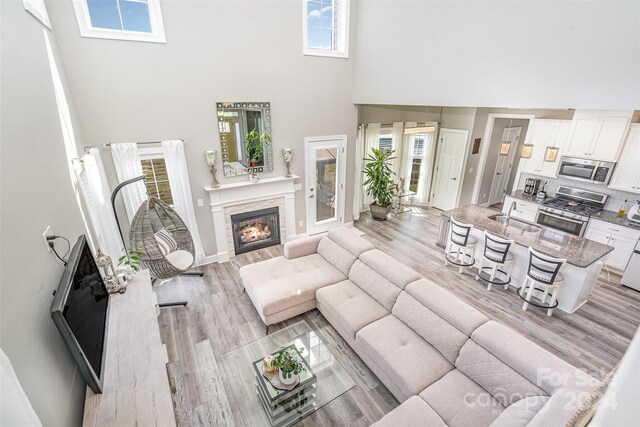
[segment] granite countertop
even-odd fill
[[[631,228],[636,230],[640,230],[640,223],[635,223],[631,221],[627,218],[626,214],[622,217],[618,217],[617,212],[614,212],[605,210],[600,213],[596,215],[592,215],[591,218],[622,226]]]
[[[489,217],[498,213],[496,211],[476,205],[468,205],[459,208],[443,212],[442,215],[446,217],[453,217],[459,221],[471,224],[476,228],[506,238],[514,240],[516,244],[526,247],[530,247],[552,257],[567,259],[567,263],[583,268],[587,267],[611,252],[615,248],[600,243],[567,233],[535,224],[542,229],[538,232],[527,232],[513,227],[509,227],[489,218]],[[518,221],[529,223],[529,222],[517,218]]]

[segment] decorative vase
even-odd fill
[[[290,385],[294,383],[297,380],[298,376],[299,375],[293,374],[292,374],[290,378],[285,378],[281,370],[279,370],[279,378],[281,382],[285,385]]]
[[[267,355],[263,360],[263,368],[264,372],[268,373],[272,373],[276,368],[273,366],[273,362],[274,358],[272,355]]]
[[[382,206],[375,204],[370,204],[370,211],[373,219],[376,220],[382,220],[380,221],[386,220],[389,213],[392,207],[392,205],[386,206]]]

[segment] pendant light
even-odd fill
[[[499,154],[505,156],[509,154],[511,145],[512,144],[510,141],[503,139],[501,146],[501,148]],[[508,130],[510,131],[512,124],[513,118],[511,118]],[[507,132],[508,136],[509,132]]]
[[[557,160],[560,148],[557,145],[558,132],[556,132],[554,143],[552,146],[547,146],[545,150],[544,161],[547,162],[556,162]],[[564,118],[564,113],[565,111],[563,109],[561,119],[562,121]]]

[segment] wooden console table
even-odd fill
[[[104,365],[103,394],[95,394],[87,386],[83,426],[176,426],[171,392],[166,367],[168,360],[166,346],[162,343],[157,319],[158,313],[157,300],[152,288],[148,269],[137,273],[128,286],[126,293],[110,295],[107,325],[106,351]]]

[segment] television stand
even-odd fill
[[[148,270],[141,270],[130,281],[125,294],[110,294],[106,331],[106,346],[103,364],[103,394],[96,394],[87,386],[83,426],[128,426],[137,425],[142,426],[153,425],[172,426],[176,424],[171,391],[166,366],[168,359],[166,347],[161,340],[157,316],[159,312],[157,300],[152,288]]]

